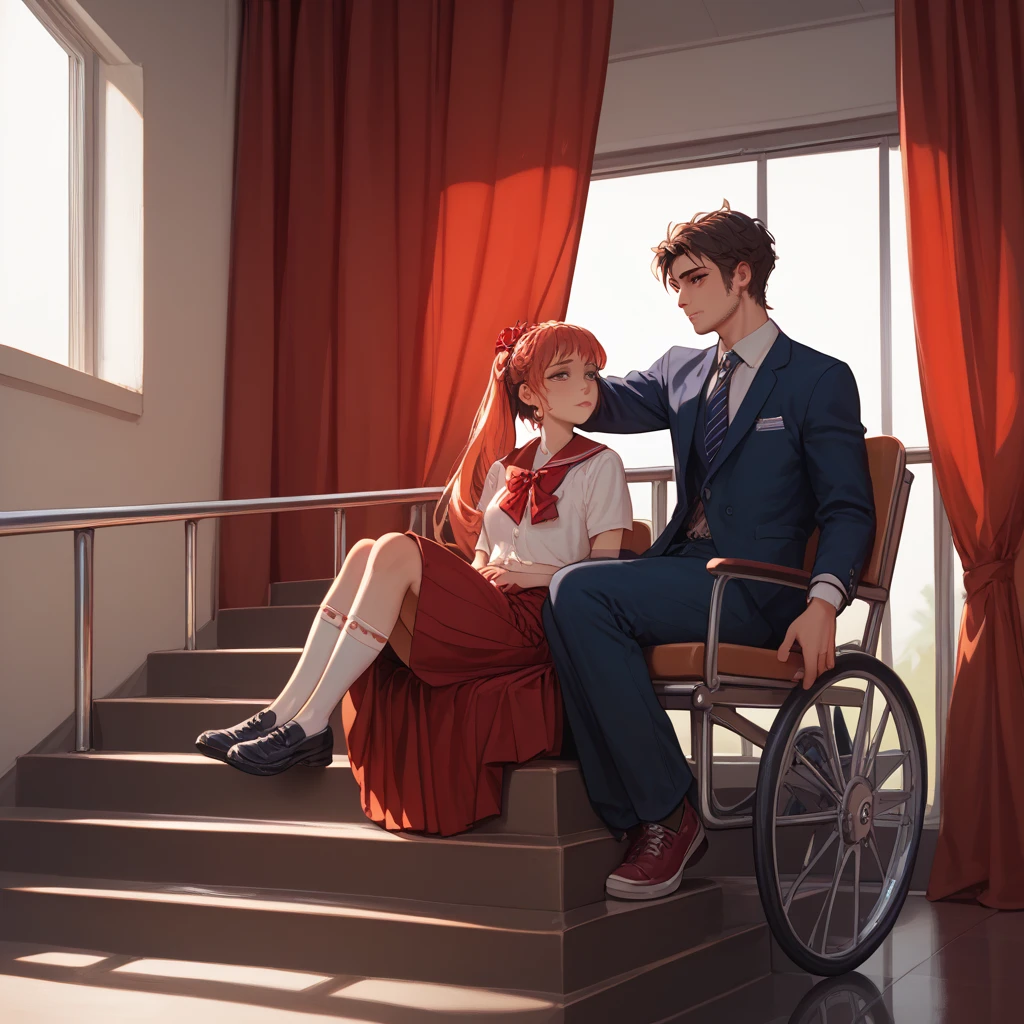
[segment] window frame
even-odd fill
[[[0,344],[0,384],[126,418],[136,418],[142,414],[142,393],[98,377],[100,333],[98,327],[101,228],[100,217],[99,130],[101,123],[101,88],[110,67],[133,63],[74,0],[21,0],[69,57],[69,280],[69,330],[67,363],[60,363],[13,346]]]
[[[697,167],[757,161],[757,215],[770,228],[770,210],[767,189],[767,165],[770,158],[878,148],[880,274],[879,278],[882,416],[882,431],[891,434],[893,425],[892,281],[889,152],[900,147],[899,117],[895,112],[847,121],[774,130],[761,133],[596,155],[591,180],[598,180]],[[930,767],[934,774],[934,799],[925,820],[926,827],[937,827],[941,806],[941,779],[949,701],[954,677],[958,624],[955,620],[955,596],[952,533],[933,471],[933,577],[935,600],[936,763]],[[891,618],[887,606],[880,638],[880,659],[893,666]],[[742,760],[753,760],[750,741],[742,740]]]

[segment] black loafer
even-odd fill
[[[226,762],[229,750],[238,743],[255,739],[268,733],[277,726],[276,713],[269,710],[263,710],[244,722],[227,729],[205,731],[195,741],[196,748],[203,754],[209,757]]]
[[[333,754],[333,733],[330,726],[308,738],[301,726],[293,720],[262,736],[248,741],[238,743],[230,749],[225,762],[249,774],[265,776],[278,774],[298,764],[316,767],[325,767],[331,763]]]

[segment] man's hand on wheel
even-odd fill
[[[806,609],[790,626],[783,642],[778,651],[779,662],[786,662],[795,644],[802,651],[805,669],[796,671],[794,680],[803,680],[803,689],[809,689],[821,673],[835,666],[836,609],[828,602],[819,598],[813,598]]]

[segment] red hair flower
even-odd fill
[[[495,345],[495,354],[499,354],[503,352],[511,353],[521,336],[532,326],[525,322],[517,321],[513,327],[508,327],[502,330],[498,336]]]

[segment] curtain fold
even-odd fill
[[[357,491],[442,484],[461,450],[486,383],[497,332],[517,319],[564,318],[586,200],[607,62],[613,0],[245,0],[241,53],[226,377],[223,494],[227,498]],[[270,581],[326,577],[332,573],[333,513],[325,511],[231,518],[221,523],[219,607],[262,604]],[[348,541],[408,526],[407,508],[350,511]]]
[[[1024,276],[1024,12],[1017,0],[898,0],[896,14],[900,119],[914,318],[927,427],[935,474],[965,571],[967,601],[960,631],[955,683],[949,710],[943,774],[941,827],[928,890],[931,900],[972,888],[981,903],[997,908],[1024,908],[1024,641],[1013,566],[1024,534],[1024,311],[1020,295]]]

